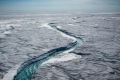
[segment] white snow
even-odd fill
[[[54,30],[58,32],[64,37],[66,37],[72,39],[74,41],[76,41],[76,38],[73,37],[65,34],[62,32],[52,28],[52,27],[47,24],[49,23],[44,23],[44,24],[40,26],[42,27],[46,27],[46,28]],[[57,28],[63,28],[61,26],[57,26]]]
[[[6,31],[2,34],[6,35],[11,34],[11,31]]]
[[[63,54],[63,55],[56,58],[52,58],[42,64],[43,66],[43,64],[56,63],[67,61],[73,60],[78,58],[78,56],[73,53],[65,53],[67,54]],[[80,59],[80,56],[79,57]]]
[[[13,80],[14,77],[17,72],[18,68],[20,67],[21,63],[17,65],[8,71],[6,75],[5,74],[3,80]]]

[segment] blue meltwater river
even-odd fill
[[[15,75],[12,77],[13,78],[8,80],[31,80],[33,74],[38,68],[39,67],[44,63],[55,56],[59,54],[66,53],[68,53],[72,51],[76,48],[80,46],[83,42],[83,39],[79,37],[74,36],[72,33],[67,32],[67,31],[60,28],[60,26],[57,26],[53,23],[46,23],[41,26],[46,27],[53,30],[57,30],[55,31],[58,32],[63,36],[67,38],[69,38],[73,40],[74,41],[70,43],[66,46],[61,47],[53,49],[43,54],[31,59],[26,61],[21,64],[20,65],[16,71]]]

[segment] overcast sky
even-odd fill
[[[120,0],[0,0],[0,12],[9,11],[21,11],[28,12],[49,11],[64,11],[79,12],[120,12]]]

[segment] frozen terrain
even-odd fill
[[[33,76],[33,80],[120,80],[120,14],[76,14],[56,15],[58,14],[51,15],[47,14],[47,15],[13,15],[15,16],[8,15],[0,16],[0,80],[1,80],[6,77],[6,74],[11,71],[13,71],[13,68],[21,63],[34,57],[44,53],[52,49],[62,47],[72,42],[72,39],[67,38],[55,31],[42,26],[43,23],[53,23],[62,27],[58,27],[69,32],[78,37],[82,37],[84,39],[84,43],[81,46],[70,53],[67,53],[55,56],[52,61],[39,67],[39,68]]]

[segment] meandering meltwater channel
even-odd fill
[[[37,70],[40,65],[47,61],[51,58],[59,54],[66,53],[68,53],[72,51],[76,48],[80,46],[83,42],[83,39],[79,37],[77,37],[71,33],[67,32],[67,31],[60,28],[60,26],[57,26],[53,23],[46,23],[41,26],[46,27],[50,29],[55,30],[65,37],[67,37],[73,40],[74,41],[70,43],[66,46],[53,49],[41,55],[31,59],[27,61],[26,61],[20,65],[19,69],[17,69],[17,73],[14,75],[13,80],[31,80],[32,76],[33,73]]]

